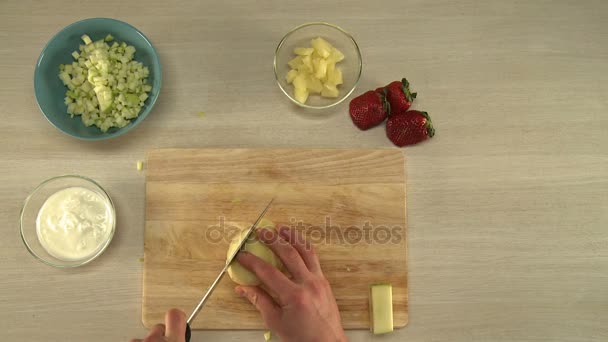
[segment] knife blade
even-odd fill
[[[197,305],[194,309],[191,314],[187,320],[186,329],[186,342],[190,342],[191,332],[190,324],[196,317],[206,302],[213,292],[216,286],[223,277],[231,263],[232,263],[245,244],[256,227],[264,216],[267,211],[270,207],[274,200],[273,197],[255,221],[248,230],[246,234],[233,253],[227,260],[225,265],[216,278],[212,283]]]

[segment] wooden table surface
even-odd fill
[[[370,1],[287,1],[191,2],[165,0],[135,1],[64,1],[5,0],[0,3],[0,263],[0,333],[5,341],[124,341],[145,334],[141,322],[141,272],[144,202],[144,173],[136,171],[135,164],[150,148],[171,147],[391,147],[382,128],[360,133],[348,119],[346,102],[324,115],[310,115],[295,108],[278,89],[272,71],[273,50],[284,33],[299,23],[321,20],[333,22],[352,32],[362,50],[365,70],[357,93],[406,75],[419,95],[415,105],[431,114],[438,133],[431,142],[404,149],[407,159],[408,187],[410,320],[407,327],[378,341],[608,341],[608,88],[608,1],[420,1],[416,0]],[[44,44],[61,28],[81,18],[103,16],[124,20],[143,30],[159,51],[163,68],[163,89],[154,111],[137,129],[122,137],[106,142],[84,142],[65,136],[47,123],[37,108],[32,83],[35,62]],[[44,179],[66,173],[82,174],[97,180],[108,190],[117,205],[118,229],[111,246],[101,258],[86,267],[60,271],[32,259],[19,238],[18,213],[27,194]],[[261,332],[195,332],[193,341],[261,341]],[[367,331],[351,331],[351,341],[376,341]],[[199,110],[208,113],[203,120],[197,116]]]

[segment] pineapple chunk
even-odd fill
[[[306,90],[308,86],[307,77],[305,73],[298,73],[298,75],[294,78],[293,83],[295,89],[299,89]]]
[[[302,61],[303,69],[301,70],[311,73],[313,72],[313,66],[312,61],[310,56],[304,56],[302,57]]]
[[[321,96],[331,98],[337,98],[339,95],[339,91],[336,86],[336,85],[329,83],[325,83],[321,92]]]
[[[298,102],[302,103],[303,104],[307,101],[309,94],[309,93],[306,89],[296,88],[295,88],[294,92],[294,96]]]
[[[323,85],[320,80],[314,77],[309,77],[307,81],[307,89],[309,93],[313,93],[320,94],[324,88],[323,89]]]
[[[325,76],[322,80],[325,84],[328,80],[329,75],[333,73],[335,68],[335,62],[330,59],[328,59],[327,70],[327,72]]]
[[[327,73],[329,74],[333,72],[336,66],[336,62],[330,59],[329,58],[327,65]]]
[[[334,68],[330,73],[328,70],[327,77],[327,82],[332,84],[337,85],[343,84],[343,79],[341,69],[337,68]]]
[[[314,48],[295,48],[294,50],[294,54],[301,56],[307,56],[311,55],[314,51]]]
[[[331,51],[330,56],[329,58],[336,62],[340,62],[340,61],[344,60],[345,57],[343,53],[339,50],[334,47],[331,47]]]
[[[296,47],[293,51],[296,57],[287,62],[291,69],[285,77],[286,81],[294,85],[294,96],[297,101],[304,104],[310,94],[320,94],[322,97],[335,98],[339,97],[339,91],[337,86],[343,84],[343,78],[342,71],[335,65],[344,59],[344,54],[333,46],[323,38],[318,37],[311,40],[312,47]]]
[[[320,59],[316,65],[313,64],[315,70],[315,74],[314,75],[317,79],[321,79],[325,77],[326,77],[327,71],[327,60],[323,59]]]
[[[292,69],[299,69],[299,68],[302,64],[302,57],[300,56],[298,56],[289,61],[288,64]]]
[[[287,73],[286,78],[287,83],[291,84],[298,74],[298,71],[296,69],[292,69]]]
[[[319,55],[324,58],[328,58],[330,55],[332,50],[332,46],[327,41],[320,37],[311,40],[311,44],[312,46]]]

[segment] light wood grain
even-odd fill
[[[552,341],[601,342],[608,340],[608,162],[608,2],[600,0],[505,0],[269,1],[184,1],[166,0],[130,1],[0,0],[0,232],[0,325],[4,341],[127,341],[146,332],[141,323],[141,298],[144,214],[145,172],[136,172],[135,164],[149,149],[175,147],[391,148],[382,128],[361,132],[352,126],[345,103],[325,113],[313,115],[294,107],[277,88],[272,71],[272,56],[278,42],[289,29],[301,23],[320,19],[335,23],[353,33],[363,55],[363,75],[355,95],[406,75],[419,95],[414,107],[429,111],[438,132],[431,142],[407,148],[409,319],[407,327],[385,337],[381,341],[456,341]],[[137,129],[115,140],[97,143],[79,142],[56,131],[40,114],[33,95],[33,69],[42,48],[55,32],[71,23],[92,16],[106,16],[125,21],[142,30],[159,51],[163,70],[163,88],[154,110]],[[17,225],[20,207],[27,194],[44,179],[67,173],[78,173],[95,179],[108,190],[117,207],[117,232],[109,249],[94,263],[76,270],[54,270],[34,260],[23,247]],[[259,332],[195,331],[192,341],[261,341]],[[376,340],[366,331],[348,331],[351,342]],[[199,110],[207,113],[203,120],[197,116]]]
[[[289,225],[301,231],[315,245],[324,273],[332,286],[341,314],[343,326],[347,329],[369,329],[368,299],[369,285],[377,283],[393,284],[394,308],[394,325],[401,328],[407,324],[406,195],[403,153],[395,150],[279,149],[166,149],[149,151],[147,161],[145,230],[144,235],[143,322],[149,328],[161,320],[168,309],[175,306],[189,313],[224,265],[228,245],[238,230],[253,223],[265,203],[274,197],[274,203],[265,216],[277,224]],[[234,293],[235,284],[226,277],[219,284],[211,299],[191,326],[195,329],[263,329],[264,325],[254,307]]]

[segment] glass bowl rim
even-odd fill
[[[286,33],[279,43],[275,50],[273,66],[276,82],[283,93],[294,103],[301,107],[312,109],[325,109],[333,107],[341,103],[351,95],[359,84],[362,72],[362,58],[360,49],[356,41],[352,35],[337,25],[325,22],[308,22],[295,27]],[[287,90],[283,88],[280,81],[277,68],[277,54],[289,36],[295,32],[305,27],[316,25],[327,26],[336,29],[346,36],[353,44],[357,53],[358,61],[357,76],[355,82],[349,91],[339,100],[323,106],[314,106],[301,103],[292,97]]]
[[[20,234],[21,238],[29,253],[44,264],[58,268],[73,268],[85,265],[91,262],[100,256],[108,247],[113,239],[116,228],[116,213],[114,204],[111,198],[105,189],[98,183],[92,179],[84,176],[73,174],[64,174],[66,175],[55,176],[44,181],[31,191],[24,201],[19,217]],[[68,265],[55,263],[44,259],[44,258],[37,255],[27,241],[24,235],[24,216],[25,210],[33,196],[46,185],[52,182],[62,179],[69,179],[71,178],[76,178],[90,183],[99,189],[107,199],[110,205],[113,219],[110,235],[101,248],[93,255],[91,257],[80,260]]]

